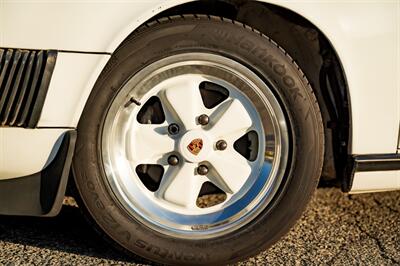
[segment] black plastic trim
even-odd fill
[[[375,155],[359,155],[354,157],[355,165],[354,163],[355,172],[377,171],[400,170],[400,154],[377,154]]]
[[[51,217],[57,215],[61,209],[63,200],[65,193],[73,155],[75,147],[76,137],[76,130],[69,130],[62,135],[61,143],[57,152],[54,158],[44,170],[35,174],[23,177],[4,180],[0,180],[0,215],[17,215],[40,216],[46,216]]]
[[[400,170],[400,154],[395,153],[393,154],[379,154],[359,155],[355,155],[348,159],[347,167],[346,176],[343,180],[342,184],[342,188],[343,192],[348,192],[351,190],[354,176],[355,172],[383,171]]]
[[[27,127],[34,128],[37,124],[39,120],[44,103],[47,93],[50,82],[55,65],[57,56],[57,51],[51,50],[47,52],[47,56],[44,68],[42,75],[42,78],[39,89],[36,96],[36,100],[32,110],[30,118]]]
[[[57,56],[57,51],[53,50],[35,50],[4,48],[0,48],[0,126],[35,128],[39,120],[55,65]]]

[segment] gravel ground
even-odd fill
[[[320,188],[302,218],[287,236],[270,249],[238,265],[259,265],[264,264],[283,265],[400,265],[400,191],[383,193],[358,195],[344,195],[337,189]],[[0,217],[0,265],[46,265],[50,264],[63,265],[135,265],[135,263],[108,248],[87,226],[80,215],[78,208],[65,205],[60,215],[54,218]]]

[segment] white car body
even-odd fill
[[[17,178],[39,172],[47,166],[54,156],[53,150],[58,138],[69,129],[76,128],[83,109],[96,80],[113,53],[125,38],[142,24],[161,12],[177,5],[189,2],[185,0],[157,1],[103,1],[99,2],[85,1],[16,1],[0,0],[0,47],[31,49],[49,49],[58,50],[57,61],[37,128],[32,129],[5,127],[0,127],[0,180]],[[308,20],[323,32],[334,48],[342,64],[349,90],[351,117],[350,151],[352,155],[385,154],[396,154],[398,150],[400,111],[400,1],[374,1],[356,2],[321,0],[317,1],[292,1],[266,0],[263,1],[289,9]],[[400,170],[395,170],[360,172],[355,173],[350,193],[400,189]]]

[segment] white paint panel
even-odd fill
[[[56,142],[67,129],[35,129],[13,128],[0,128],[0,180],[24,176],[39,172],[54,158],[56,150],[52,151]]]
[[[400,171],[382,171],[378,172],[359,172],[355,173],[352,187],[350,193],[361,193],[372,192],[393,190],[400,189]]]
[[[109,55],[88,54],[68,53],[59,53],[57,57],[57,61],[49,87],[40,119],[38,125],[40,127],[76,127],[81,113],[88,97],[101,71],[109,59]]]
[[[52,1],[32,0],[0,0],[0,19],[1,31],[0,46],[36,49],[55,49],[79,51],[91,51],[112,52],[108,49],[113,42],[115,47],[120,44],[113,41],[119,40],[116,35],[129,25],[129,30],[138,26],[157,13],[169,7],[185,1],[179,0],[168,1],[156,0],[133,0],[117,1],[111,0],[91,1],[86,0],[74,1],[56,0]]]
[[[400,100],[399,96],[400,84],[400,54],[399,50],[400,44],[399,36],[400,32],[400,1],[292,1],[288,2],[278,1],[272,1],[280,5],[285,6],[306,17],[319,28],[330,40],[337,52],[343,65],[350,90],[352,123],[352,154],[382,153],[392,153],[396,152],[400,114]]]

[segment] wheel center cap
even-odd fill
[[[187,147],[188,149],[192,154],[197,156],[203,147],[203,140],[200,138],[196,138],[198,139],[193,139],[188,145]]]
[[[212,149],[211,141],[207,135],[203,132],[199,130],[190,131],[185,134],[181,139],[179,144],[180,152],[187,161],[194,162],[199,162],[204,161],[209,153]]]

